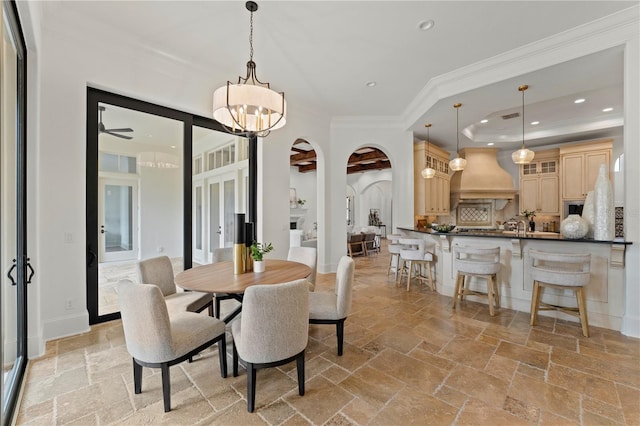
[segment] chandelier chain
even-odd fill
[[[254,48],[253,45],[253,11],[251,11],[250,14],[250,32],[249,36],[250,52],[250,61],[254,60],[253,59]]]

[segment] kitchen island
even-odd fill
[[[405,236],[424,239],[435,256],[436,288],[439,293],[452,296],[454,291],[456,272],[453,263],[453,249],[454,245],[488,247],[500,247],[502,268],[498,275],[502,307],[526,312],[530,312],[531,297],[533,284],[526,267],[530,262],[529,253],[531,249],[550,252],[573,253],[591,253],[591,281],[586,288],[587,306],[590,325],[616,330],[620,330],[625,307],[625,250],[630,243],[619,238],[612,241],[598,241],[585,239],[575,240],[565,239],[558,234],[546,233],[536,233],[525,237],[502,231],[484,230],[461,232],[438,233],[426,228],[398,227]],[[542,299],[548,303],[570,306],[575,306],[576,301],[572,291],[547,288]],[[553,311],[540,313],[574,321],[578,320],[574,317]],[[486,292],[486,283],[471,281],[471,288]],[[486,299],[471,296],[470,300],[486,303]]]

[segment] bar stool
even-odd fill
[[[399,234],[389,234],[387,237],[388,240],[391,241],[391,244],[398,244],[399,239],[403,238],[403,236]]]
[[[533,287],[530,325],[535,325],[538,310],[558,310],[580,318],[583,333],[584,337],[589,337],[586,297],[584,287],[590,282],[590,262],[591,254],[578,254],[554,253],[530,250],[529,254],[531,261],[529,265],[529,272],[533,282]],[[541,298],[543,287],[551,287],[561,289],[570,289],[574,291],[578,307],[565,307],[542,302]]]
[[[489,306],[490,315],[494,317],[494,303],[497,308],[500,308],[500,294],[497,279],[497,274],[501,268],[500,259],[500,247],[486,248],[456,246],[454,249],[454,266],[457,270],[457,274],[453,302],[453,309],[455,309],[458,298],[462,301],[465,295],[474,295],[487,297]],[[487,280],[487,293],[471,290],[467,284],[467,277],[483,278]]]
[[[387,274],[388,276],[393,267],[393,269],[395,274],[393,279],[397,280],[399,264],[400,264],[400,253],[404,246],[397,244],[389,244],[387,247],[390,254],[390,261]]]
[[[435,284],[432,278],[431,269],[431,263],[433,259],[432,253],[426,251],[426,242],[422,239],[412,239],[400,238],[399,243],[405,247],[400,250],[400,255],[399,274],[396,278],[397,283],[400,283],[405,270],[405,263],[407,274],[407,291],[409,291],[412,277],[414,277],[420,281],[428,281],[430,285],[431,290],[435,292]],[[426,275],[421,269],[426,268]]]

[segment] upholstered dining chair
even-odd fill
[[[233,247],[226,247],[224,248],[214,248],[212,252],[212,263],[216,263],[226,261],[233,261]],[[215,311],[215,317],[219,319],[221,314],[221,301],[224,300],[235,299],[231,295],[224,293],[214,293]]]
[[[355,263],[353,259],[347,256],[342,256],[339,262],[336,274],[336,282],[334,292],[315,292],[309,294],[309,323],[314,324],[335,324],[337,337],[337,352],[340,357],[343,352],[344,323],[351,309],[352,301],[352,292],[354,280]]]
[[[211,293],[193,292],[177,292],[174,280],[174,273],[171,261],[168,256],[162,256],[143,260],[138,263],[138,271],[140,282],[147,284],[153,284],[159,287],[165,300],[170,313],[187,311],[192,312],[200,312],[207,308],[210,316],[214,316],[213,309],[213,301]]]
[[[290,247],[288,253],[287,260],[302,263],[310,267],[311,268],[311,272],[307,279],[310,284],[309,290],[314,292],[315,288],[317,269],[317,249],[312,247]]]
[[[355,255],[365,255],[366,253],[364,246],[364,234],[360,233],[356,233],[352,234],[347,234],[347,243],[348,255],[352,257]]]
[[[246,366],[247,376],[247,410],[252,413],[255,408],[256,384],[256,369],[275,367],[296,360],[299,395],[304,395],[305,369],[305,351],[308,341],[309,294],[309,284],[306,278],[286,283],[266,285],[255,285],[246,289],[243,300],[243,307],[240,319],[232,322],[233,346],[233,375],[238,376],[238,363],[240,358]]]
[[[128,280],[121,280],[118,285],[118,295],[127,352],[133,357],[134,394],[140,394],[142,387],[142,367],[161,368],[164,411],[169,413],[171,406],[170,367],[191,357],[217,342],[221,376],[225,378],[227,373],[225,323],[220,320],[191,312],[175,313],[169,316],[162,292],[158,286],[147,284],[136,284]]]

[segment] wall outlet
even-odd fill
[[[157,252],[159,253],[162,253],[164,251],[164,247],[161,246],[157,248]]]
[[[63,237],[64,243],[71,244],[69,243],[73,243],[73,234],[69,232],[65,232]]]
[[[73,304],[73,300],[71,299],[67,299],[65,302],[65,310],[72,310],[74,308]]]

